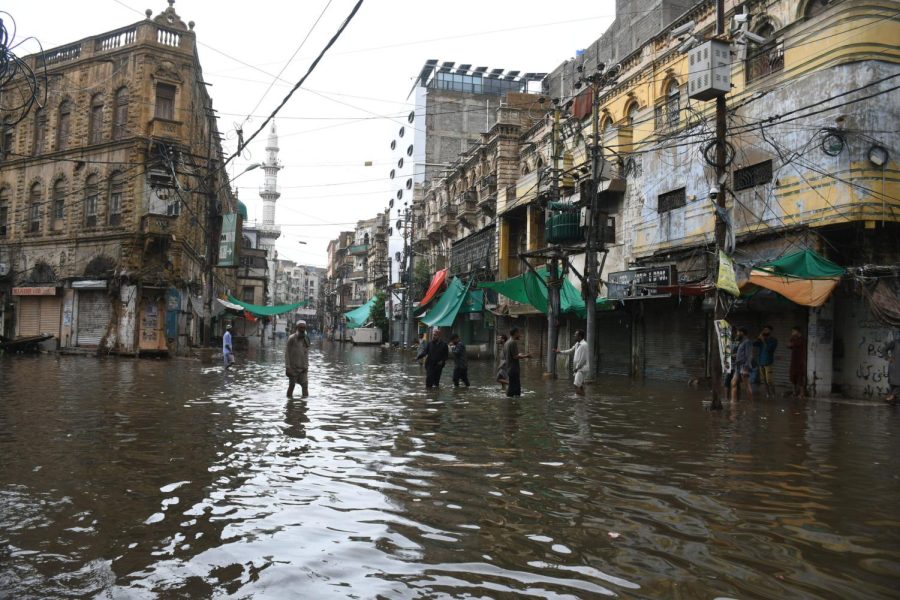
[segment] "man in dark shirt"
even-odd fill
[[[460,382],[464,383],[467,388],[470,386],[467,370],[467,362],[466,349],[458,334],[452,334],[450,338],[450,344],[449,349],[454,361],[455,365],[452,378],[454,387],[459,387]]]
[[[520,367],[520,359],[525,358],[530,358],[530,354],[520,354],[517,343],[520,337],[520,333],[518,327],[513,327],[510,331],[510,336],[505,345],[503,351],[503,358],[506,362],[508,378],[508,385],[506,395],[509,397],[516,397],[521,396]]]
[[[772,328],[769,324],[763,327],[757,342],[759,346],[758,362],[759,366],[760,380],[765,386],[767,397],[774,397],[775,391],[773,372],[774,355],[778,344],[777,340],[772,334]]]
[[[745,382],[749,399],[753,400],[753,394],[752,385],[750,381],[750,374],[752,370],[756,366],[753,354],[753,343],[748,337],[748,333],[746,328],[742,327],[737,329],[737,336],[736,340],[738,343],[734,361],[735,369],[732,384],[732,400],[737,401],[741,381]]]
[[[447,343],[443,340],[439,329],[435,329],[431,340],[427,343],[425,348],[418,354],[417,359],[425,357],[426,381],[426,388],[439,387],[439,381],[446,361],[449,355],[449,351]]]

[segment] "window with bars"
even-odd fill
[[[51,196],[52,204],[52,224],[54,231],[63,228],[65,213],[65,185],[64,181],[60,179],[54,183]]]
[[[103,140],[103,101],[101,96],[98,94],[93,97],[91,101],[89,125],[89,144],[101,144]]]
[[[685,188],[684,187],[664,193],[658,196],[657,209],[660,214],[685,206],[686,202],[686,197]]]
[[[8,237],[10,199],[10,193],[9,188],[0,189],[0,239]]]
[[[176,90],[175,86],[169,84],[159,83],[156,87],[156,94],[155,117],[170,120],[174,120],[175,112],[175,100]]]
[[[128,116],[128,109],[129,97],[127,88],[122,87],[116,92],[115,99],[115,103],[113,115],[113,139],[118,140],[126,138],[126,132]]]
[[[85,199],[84,203],[85,223],[85,227],[95,227],[97,224],[97,219],[99,195],[99,186],[98,177],[95,173],[87,177],[85,184]]]
[[[42,153],[47,135],[47,115],[45,109],[40,108],[35,111],[34,118],[32,148],[32,154],[36,156]]]
[[[122,197],[124,188],[124,184],[122,174],[117,172],[111,175],[109,181],[108,216],[109,225],[118,225],[121,223],[122,203]]]
[[[71,104],[68,100],[61,102],[59,109],[57,129],[57,150],[64,150],[68,147],[71,119]]]
[[[4,160],[8,158],[13,151],[14,141],[14,135],[15,127],[12,123],[12,117],[4,117],[2,124],[2,132],[0,132],[0,160]]]
[[[39,183],[32,184],[29,194],[29,218],[28,233],[39,233],[41,229],[41,187]]]
[[[756,186],[770,183],[773,179],[772,160],[768,160],[736,170],[733,175],[733,191],[739,191],[749,189]]]

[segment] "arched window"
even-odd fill
[[[59,110],[57,128],[57,142],[56,146],[57,150],[64,150],[68,147],[71,119],[71,101],[65,100],[59,105]]]
[[[680,114],[680,91],[677,81],[673,80],[669,82],[666,91],[666,121],[668,126],[673,128],[678,126]]]
[[[600,129],[603,135],[607,133],[612,129],[612,125],[613,121],[611,116],[607,112],[602,118]]]
[[[809,0],[804,9],[804,18],[807,19],[817,16],[826,10],[833,0]]]
[[[28,229],[29,233],[39,233],[41,229],[41,200],[42,192],[40,183],[34,183],[31,187],[29,193],[29,206],[28,210],[29,222]]]
[[[8,187],[0,188],[0,239],[6,238],[8,236],[10,205],[10,190]]]
[[[95,174],[91,174],[86,178],[84,192],[84,203],[85,227],[95,227],[97,223],[99,192],[99,177]]]
[[[4,160],[8,158],[13,151],[15,126],[13,125],[11,116],[8,116],[3,119],[2,126],[2,131],[0,131],[0,160]]]
[[[51,205],[52,214],[52,229],[57,230],[62,229],[64,224],[65,210],[65,183],[63,179],[59,179],[54,182],[52,189],[51,195],[52,207]]]
[[[115,99],[115,103],[113,115],[113,139],[116,140],[124,139],[126,132],[128,116],[128,110],[129,96],[127,88],[123,87],[116,92]]]
[[[122,200],[124,188],[124,184],[123,177],[121,172],[115,172],[110,176],[109,181],[108,212],[108,225],[119,225],[121,222],[122,208]]]
[[[766,39],[765,43],[749,45],[745,65],[745,79],[746,83],[776,72],[782,71],[784,67],[784,53],[783,46],[776,40],[776,26],[769,20],[765,20],[755,29],[754,34]]]
[[[629,126],[633,126],[635,122],[637,113],[639,109],[637,102],[632,102],[629,106],[626,112],[626,121]]]
[[[91,102],[89,120],[89,144],[101,144],[103,140],[103,98],[99,93],[92,97]]]
[[[39,107],[34,114],[33,136],[32,143],[32,154],[36,156],[42,153],[47,135],[47,115],[45,109]]]

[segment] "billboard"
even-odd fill
[[[222,224],[220,236],[218,264],[219,267],[234,267],[238,265],[237,248],[237,214],[226,214],[222,216]]]

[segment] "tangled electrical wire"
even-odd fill
[[[15,22],[11,15],[4,11],[0,11],[0,114],[4,115],[6,127],[13,126],[25,119],[33,107],[46,105],[47,95],[47,82],[46,65],[43,65],[43,73],[37,73],[21,58],[15,54],[15,50],[25,42],[33,39],[40,48],[40,43],[35,37],[29,37],[17,42]],[[7,27],[7,23],[12,23],[12,32]],[[41,57],[44,50],[41,46]]]

